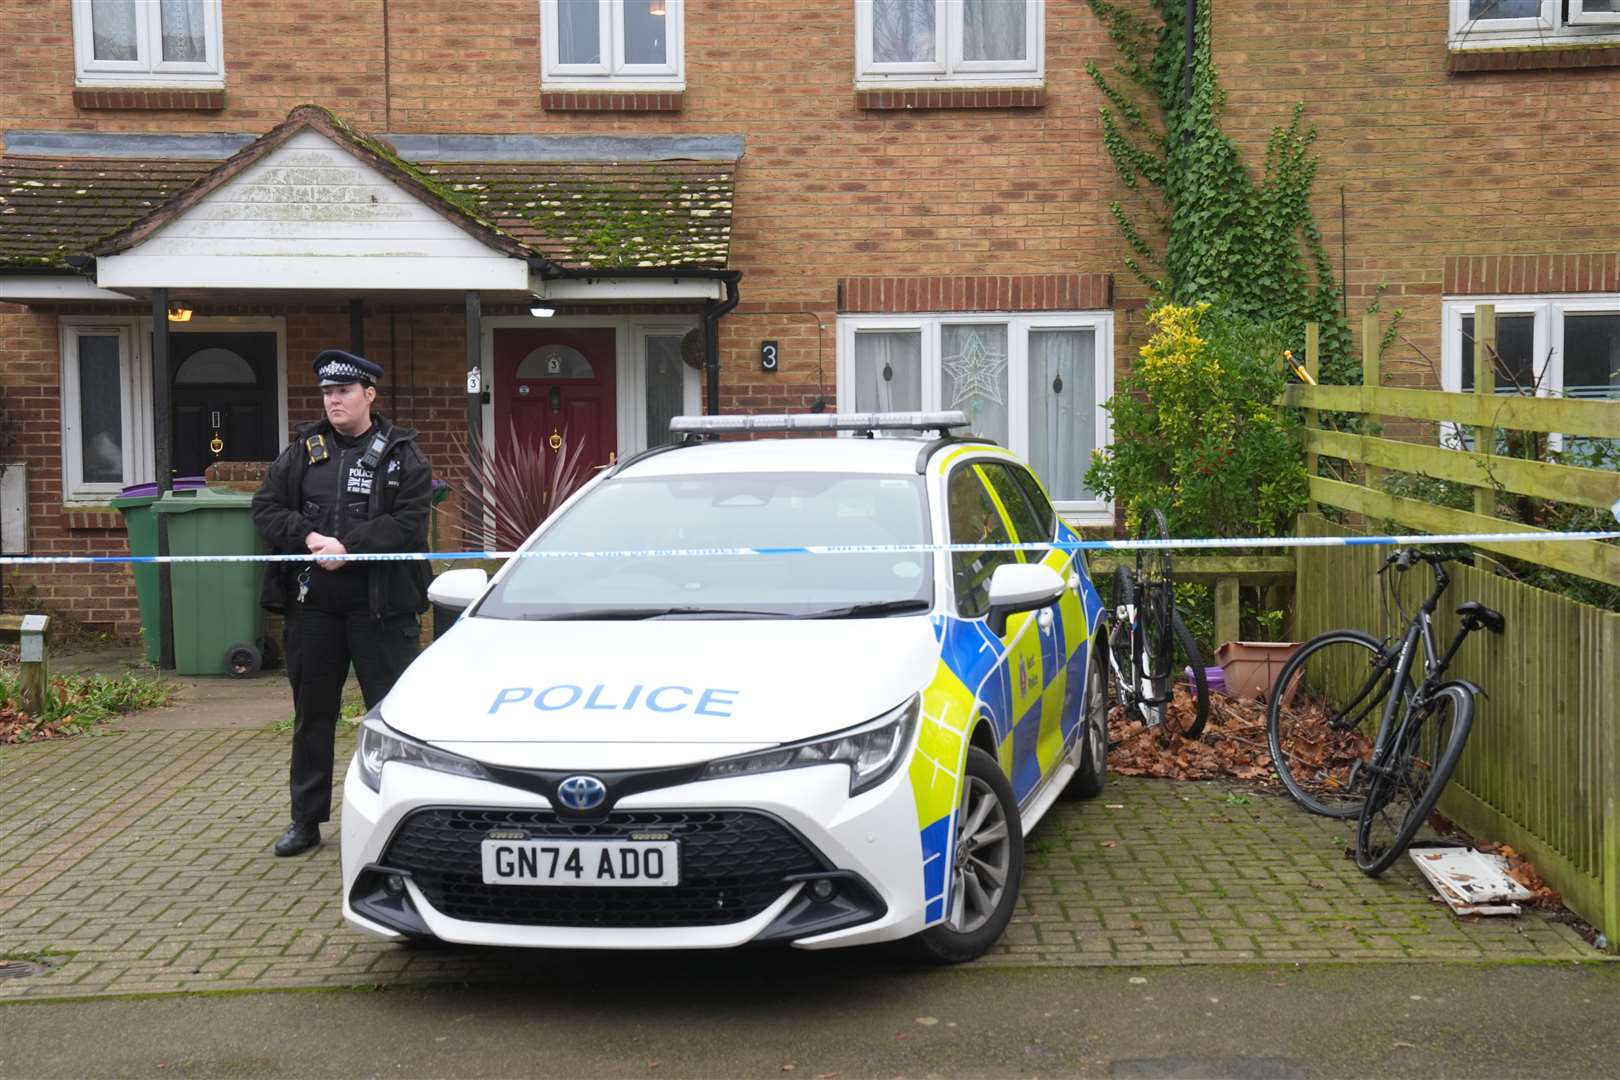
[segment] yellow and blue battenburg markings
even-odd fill
[[[991,724],[1000,764],[1021,807],[1058,762],[1080,724],[1088,642],[1101,617],[1101,599],[1084,572],[1079,590],[1065,589],[1049,629],[1028,625],[1038,613],[1023,613],[1009,618],[1006,641],[990,633],[985,620],[942,615],[931,620],[940,651],[935,677],[923,693],[918,742],[909,770],[920,826],[926,921],[931,924],[944,919],[950,900],[953,854],[953,815],[958,808],[971,732],[980,718]],[[1067,579],[1078,552],[1079,535],[1060,523],[1058,539],[1040,560]],[[1003,520],[1011,531],[1012,523],[1002,507]],[[1067,632],[1076,630],[1080,636],[1069,641]]]

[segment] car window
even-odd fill
[[[1009,465],[1009,469],[1028,500],[1032,509],[1042,523],[1044,537],[1056,538],[1057,513],[1041,487],[1039,482],[1030,470],[1021,466]]]
[[[810,614],[833,606],[932,600],[931,561],[927,552],[815,554],[792,549],[822,546],[924,545],[930,542],[922,477],[794,472],[713,474],[611,479],[580,498],[525,549],[540,552],[582,552],[754,548],[773,549],[767,554],[521,559],[476,610],[479,616],[511,618],[581,617],[581,612],[670,608],[768,614]]]
[[[1045,542],[1052,539],[1052,531],[1042,522],[1028,502],[1015,476],[1017,469],[1008,463],[998,462],[986,462],[978,466],[1006,512],[1019,543]],[[1019,552],[1021,561],[1037,562],[1044,558],[1045,552]]]
[[[975,464],[970,462],[956,467],[948,479],[947,498],[951,544],[1007,544],[1013,541]],[[1015,553],[1006,551],[952,552],[953,575],[958,615],[967,618],[978,618],[988,613],[988,581],[998,565],[1016,561]]]

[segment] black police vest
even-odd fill
[[[364,437],[352,440],[334,436],[326,438],[325,456],[307,463],[301,487],[302,513],[321,533],[344,540],[355,526],[370,519],[372,486],[376,482],[377,458],[382,446],[373,447],[373,443],[386,441],[375,428]]]

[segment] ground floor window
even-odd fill
[[[1563,297],[1482,297],[1448,300],[1443,308],[1442,384],[1445,390],[1471,392],[1474,387],[1475,357],[1475,308],[1482,303],[1495,306],[1498,363],[1494,372],[1496,393],[1620,400],[1620,295],[1586,295]],[[1600,464],[1593,455],[1613,455],[1619,445],[1613,440],[1554,438],[1550,448],[1562,451],[1571,464]],[[1471,432],[1448,424],[1443,434],[1453,445],[1471,445]]]
[[[151,480],[149,363],[138,354],[137,319],[65,321],[62,330],[62,431],[64,499],[97,501],[117,494],[124,486]]]
[[[1108,444],[1109,432],[1103,404],[1111,393],[1112,315],[1076,312],[1033,315],[971,314],[848,317],[840,320],[838,362],[839,409],[843,411],[962,409],[969,417],[973,431],[1025,455],[1040,476],[1060,512],[1074,520],[1112,521],[1112,507],[1083,483],[1094,453]]]

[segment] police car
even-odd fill
[[[503,946],[614,948],[726,947],[766,941],[821,948],[906,939],[925,960],[971,960],[997,941],[1017,904],[1026,834],[1062,795],[1095,796],[1105,784],[1106,708],[1101,604],[1073,542],[1031,470],[1011,451],[948,431],[966,424],[960,413],[677,418],[684,442],[631,457],[568,499],[491,581],[475,568],[441,573],[431,588],[436,603],[465,610],[367,717],[345,781],[342,817],[343,913],[352,924],[384,936]],[[722,434],[819,431],[844,437],[724,440]]]

